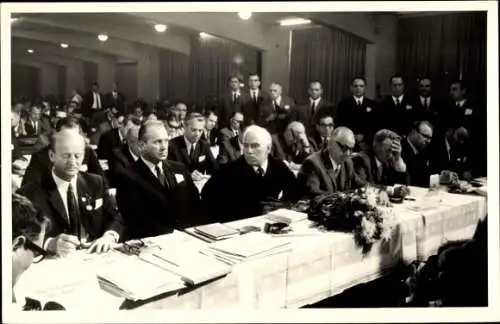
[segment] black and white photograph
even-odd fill
[[[500,320],[498,173],[498,5],[496,1],[346,2],[66,3],[2,3],[2,255],[4,322],[54,323],[60,320],[89,323],[118,322],[268,322],[395,321]],[[223,310],[231,312],[224,316],[201,315]],[[179,318],[168,315],[173,311],[183,311]]]

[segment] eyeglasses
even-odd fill
[[[25,246],[25,247],[33,252],[34,256],[33,263],[38,263],[44,259],[49,253],[44,249],[28,239],[26,239]]]
[[[354,149],[350,147],[337,141],[336,139],[335,142],[344,153],[349,152],[350,152]]]
[[[424,138],[430,141],[432,140],[432,135],[423,134],[422,132],[418,131],[418,134]]]
[[[320,123],[319,126],[324,127],[334,128],[334,124],[333,123],[323,124],[325,123]]]

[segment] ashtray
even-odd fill
[[[392,203],[402,203],[404,199],[403,197],[390,197],[389,200]]]

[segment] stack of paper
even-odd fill
[[[274,238],[271,236],[261,232],[253,232],[226,240],[209,244],[206,249],[201,251],[203,254],[215,257],[215,258],[228,264],[233,265],[245,261],[275,254],[291,250],[290,240],[286,238]]]
[[[282,222],[290,225],[290,224],[298,222],[307,219],[307,214],[287,209],[278,209],[265,215],[265,219],[275,222]]]
[[[195,285],[217,278],[221,277],[231,272],[231,267],[224,263],[202,254],[197,250],[189,249],[189,247],[184,245],[178,245],[173,248],[163,249],[147,253],[141,253],[138,257],[144,260],[164,269],[178,276],[189,285]]]
[[[209,243],[226,239],[239,235],[239,231],[226,225],[219,223],[215,223],[211,224],[186,229],[186,232]]]
[[[126,298],[133,301],[140,300],[144,300],[165,293],[179,290],[185,287],[184,283],[179,276],[174,274],[148,262],[143,261],[136,256],[129,256],[117,262],[109,263],[99,269],[97,275],[102,288],[109,292]]]

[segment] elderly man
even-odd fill
[[[140,148],[138,143],[138,139],[140,126],[134,124],[129,127],[127,131],[126,137],[126,143],[121,144],[119,147],[113,149],[111,153],[110,157],[108,161],[109,171],[109,177],[110,185],[116,188],[118,179],[119,178],[118,174],[124,170],[130,169],[133,164],[139,159],[140,153]]]
[[[245,129],[241,129],[234,132],[236,135],[229,137],[224,135],[220,137],[224,139],[221,142],[219,154],[216,161],[220,164],[225,164],[231,161],[235,161],[242,155],[243,151],[243,136]],[[243,115],[236,113],[234,118],[237,118]],[[239,125],[243,123],[243,118],[241,118],[241,122],[238,123],[238,128],[240,127]],[[231,122],[236,124],[237,120],[236,119]],[[227,128],[225,130],[229,131]]]
[[[401,155],[407,166],[407,171],[410,177],[410,186],[428,187],[430,182],[431,169],[430,168],[430,153],[428,149],[433,137],[433,127],[428,121],[419,121],[413,128],[407,137],[402,143],[402,151]]]
[[[33,205],[28,199],[18,194],[13,193],[12,196],[12,289],[16,284],[22,275],[32,264],[41,260],[47,253],[42,247],[44,241],[45,233],[49,220],[37,209]],[[13,302],[21,308],[24,304],[24,300],[16,300],[13,292],[12,298]]]
[[[208,180],[202,191],[202,199],[209,218],[210,222],[226,222],[260,215],[264,212],[263,203],[270,201],[282,200],[288,202],[295,202],[301,197],[300,187],[294,175],[283,162],[275,159],[270,155],[272,142],[270,133],[262,127],[253,125],[248,127],[243,135],[243,155],[235,161],[229,162]]]
[[[406,169],[406,165],[401,156],[402,149],[399,135],[387,129],[381,129],[374,136],[372,148],[353,157],[353,161],[355,166],[356,172],[362,180],[374,184],[386,186],[393,186],[396,184],[408,185],[409,179]]]
[[[329,194],[338,191],[342,191],[362,187],[366,182],[359,178],[355,172],[353,164],[350,156],[355,145],[355,138],[354,134],[350,129],[343,127],[339,127],[334,130],[328,143],[327,149],[322,150],[314,153],[305,160],[298,175],[298,179],[305,188],[308,196],[313,197],[324,194]]]
[[[27,167],[23,179],[22,184],[23,186],[31,182],[39,182],[43,174],[51,170],[50,169],[52,164],[49,157],[50,146],[46,146],[33,154]],[[104,176],[104,173],[100,165],[96,155],[92,148],[86,144],[84,154],[83,161],[81,164],[82,171]],[[78,119],[73,117],[60,119],[55,129],[56,133],[66,129],[73,129],[83,135],[82,129]]]
[[[270,85],[269,89],[271,96],[271,102],[264,104],[259,112],[259,124],[268,130],[271,134],[275,134],[284,132],[290,118],[290,113],[295,105],[294,99],[282,95],[282,86],[278,83],[275,82]]]
[[[47,239],[44,246],[50,251],[62,256],[66,255],[79,248],[86,247],[89,252],[106,252],[121,238],[124,228],[123,221],[114,201],[109,195],[105,185],[104,179],[100,176],[80,171],[85,152],[85,139],[74,129],[65,129],[55,134],[52,138],[49,154],[53,167],[43,174],[40,183],[34,182],[22,187],[19,192],[31,200],[51,221],[52,225],[47,233]]]
[[[189,171],[182,163],[167,161],[168,151],[168,135],[163,123],[159,121],[152,121],[144,124],[139,131],[140,158],[129,169],[120,173],[117,189],[117,202],[123,216],[129,225],[128,238],[141,238],[170,233],[176,228],[183,228],[201,224],[197,217],[200,215],[199,194],[198,190],[194,184]]]
[[[297,164],[302,164],[307,157],[317,149],[312,145],[313,141],[307,137],[304,125],[302,123],[294,121],[289,124],[284,132],[273,135],[273,156],[278,159]]]
[[[187,122],[186,122],[184,135],[170,140],[170,146],[168,159],[177,162],[182,163],[187,166],[192,175],[194,180],[200,180],[203,178],[203,174],[213,174],[218,168],[218,164],[213,156],[208,142],[200,140],[205,128],[205,120],[203,116],[199,114],[196,114],[191,116]]]

